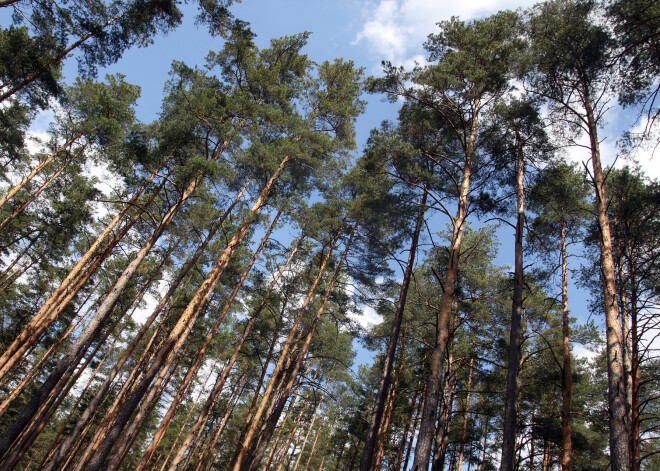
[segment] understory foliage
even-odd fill
[[[476,21],[440,21],[425,44],[429,63],[408,70],[384,61],[381,75],[367,78],[361,65],[339,58],[319,64],[305,53],[309,32],[270,40],[268,47],[259,48],[249,24],[231,15],[232,0],[199,0],[197,22],[220,40],[203,65],[173,62],[158,119],[144,124],[135,115],[141,91],[120,73],[99,78],[98,71],[118,61],[128,48],[146,47],[184,21],[178,2],[165,0],[0,0],[0,8],[14,13],[0,33],[0,470],[409,470],[655,470],[660,468],[660,184],[644,175],[632,156],[657,146],[660,2],[653,0],[551,0],[524,11],[504,11]],[[363,149],[356,145],[356,126],[366,107],[367,92],[400,103],[398,118],[373,129]],[[617,136],[604,136],[604,122],[614,113],[630,109],[640,120]],[[54,118],[39,140],[27,129],[48,108]],[[570,297],[589,299],[591,312],[572,311]],[[79,77],[63,77],[63,63],[77,58]],[[599,145],[606,137],[619,142],[617,157]],[[616,157],[626,165],[605,166]]]

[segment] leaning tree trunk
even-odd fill
[[[112,448],[154,379],[161,369],[167,370],[186,339],[196,319],[209,298],[219,279],[246,235],[252,224],[255,217],[266,203],[269,194],[291,157],[287,155],[281,162],[278,168],[266,184],[240,227],[216,262],[214,266],[182,314],[179,320],[170,333],[167,340],[145,375],[140,386],[136,389],[129,399],[86,469],[88,471],[95,471],[115,469],[119,466],[118,456],[114,455],[106,462]],[[158,381],[163,381],[160,375]]]
[[[356,223],[350,235],[343,253],[341,257],[318,310],[303,343],[298,352],[287,382],[286,383],[277,400],[272,412],[261,428],[259,435],[259,441],[254,447],[241,468],[238,462],[234,464],[234,470],[251,471],[257,470],[283,410],[292,390],[300,368],[309,348],[311,341],[323,315],[329,299],[340,273],[352,244],[353,238],[357,230],[358,224]],[[342,232],[341,228],[338,232],[338,235]]]
[[[63,145],[57,148],[54,152],[38,165],[26,176],[17,184],[10,189],[4,197],[0,198],[0,208],[2,208],[6,202],[14,196],[49,164],[77,140],[82,137],[82,133],[77,133],[66,141]]]
[[[396,350],[405,308],[408,290],[412,274],[419,237],[423,223],[428,193],[425,187],[410,247],[409,256],[401,286],[399,298],[392,325],[388,342],[384,365],[379,384],[379,388],[375,400],[375,404],[360,463],[360,471],[370,471],[376,447],[388,390],[390,385],[393,366],[395,359]]]
[[[262,310],[264,309],[271,294],[283,273],[289,266],[300,246],[301,238],[298,244],[291,253],[270,284],[265,295],[246,326],[242,335],[223,371],[219,374],[215,384],[196,421],[183,441],[169,469],[175,470],[178,465],[183,459],[194,438],[198,435],[203,428],[214,405],[224,386],[230,372],[237,359],[240,352]]]
[[[285,342],[279,358],[271,373],[271,380],[265,390],[260,403],[253,417],[251,417],[247,431],[241,443],[234,459],[232,469],[235,471],[239,471],[243,468],[243,463],[248,453],[262,417],[266,409],[276,383],[276,379],[283,367],[287,356],[291,350],[298,326],[301,322],[302,318],[308,307],[329,261],[335,246],[343,230],[343,224],[342,224],[326,253],[318,270],[317,274],[308,291],[306,298],[303,302],[296,318],[293,323],[292,328]]]
[[[35,393],[30,401],[19,415],[6,434],[0,441],[0,455],[4,455],[18,436],[36,414],[51,393],[55,388],[66,371],[75,367],[75,360],[82,348],[92,339],[96,336],[102,325],[111,313],[114,306],[137,270],[161,236],[165,231],[183,205],[192,195],[194,191],[201,182],[201,177],[191,182],[178,199],[163,217],[154,231],[116,281],[112,289],[93,317],[61,360],[51,373],[39,390]]]
[[[468,200],[477,133],[478,113],[480,103],[478,99],[475,104],[473,118],[467,146],[459,195],[457,213],[452,222],[453,226],[452,237],[440,309],[438,316],[435,344],[431,354],[430,371],[426,389],[413,466],[411,471],[427,471],[430,460],[432,444],[435,433],[435,419],[437,415],[443,371],[442,366],[450,331],[450,324],[453,303],[457,285],[460,253],[468,210]]]
[[[41,193],[47,189],[50,185],[78,156],[84,152],[89,143],[86,143],[77,150],[72,157],[71,157],[52,175],[24,202],[14,209],[12,213],[3,220],[0,224],[0,232],[4,230],[17,216],[24,212],[27,207],[38,198]]]
[[[150,182],[157,176],[158,172],[153,172],[147,182],[135,192],[133,196],[100,234],[59,286],[5,351],[0,358],[0,379],[3,379],[25,352],[36,344],[42,333],[53,323],[69,302],[79,291],[94,271],[108,255],[121,238],[139,218],[143,211],[137,211],[120,234],[111,240],[101,254],[96,257],[91,267],[87,265],[108,236],[135,204]],[[158,191],[153,191],[148,204],[154,199]]]
[[[73,429],[57,451],[44,471],[51,471],[57,468],[71,451],[77,440],[99,407],[117,375],[153,323],[164,308],[190,270],[193,268],[204,251],[233,209],[240,200],[248,187],[250,179],[237,195],[234,200],[211,230],[203,242],[181,270],[165,295],[134,337],[118,362],[108,373],[105,380],[76,423]]]
[[[514,283],[509,346],[509,353],[507,369],[507,381],[504,418],[503,423],[503,435],[502,452],[500,464],[500,471],[514,471],[515,466],[516,434],[518,412],[519,378],[522,350],[522,321],[523,299],[523,240],[524,218],[524,161],[522,143],[518,132],[516,130],[517,158],[517,183],[516,187],[517,201],[517,217],[515,239]]]
[[[248,265],[226,301],[214,324],[205,339],[203,344],[197,352],[193,364],[189,367],[169,408],[158,427],[137,468],[136,471],[143,471],[151,459],[166,432],[180,405],[185,398],[187,392],[202,364],[205,354],[216,335],[220,326],[233,303],[244,282],[251,271],[261,252],[265,246],[281,215],[281,210],[275,217]],[[121,448],[121,441],[117,447]],[[125,436],[129,435],[131,433],[126,433]]]
[[[379,470],[382,466],[382,459],[383,459],[392,417],[398,391],[401,374],[405,362],[406,348],[406,338],[404,332],[401,339],[401,352],[399,358],[398,366],[394,375],[394,382],[390,391],[388,399],[385,408],[384,419],[379,430],[377,447],[374,459],[374,469]]]

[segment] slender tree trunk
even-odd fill
[[[605,176],[602,169],[596,121],[587,82],[584,82],[582,89],[589,131],[597,216],[600,234],[601,264],[606,325],[607,360],[608,366],[608,393],[610,436],[610,459],[612,471],[626,471],[631,469],[630,446],[631,424],[626,420],[629,406],[626,402],[625,373],[623,363],[623,342],[616,288],[616,274],[613,257],[611,233],[605,185]]]
[[[637,278],[637,271],[631,238],[627,236],[627,244],[630,284],[630,317],[631,321],[630,332],[630,380],[631,430],[631,457],[632,471],[639,471],[641,467],[641,447],[640,424],[640,365],[638,319],[638,301]]]
[[[320,412],[325,396],[326,395],[322,394],[316,407],[306,434],[303,440],[303,443],[297,458],[293,471],[297,471],[299,465],[301,460],[308,441],[310,436],[312,432],[317,418]],[[324,390],[328,390],[328,386],[330,382],[330,378],[326,379],[326,384]]]
[[[570,350],[570,326],[568,302],[568,280],[566,238],[566,230],[564,222],[562,220],[561,229],[561,248],[562,270],[562,324],[563,346],[562,397],[562,471],[572,471],[572,437],[571,414],[572,392],[572,374]]]
[[[118,324],[126,315],[134,304],[151,284],[165,261],[164,259],[148,279],[130,300],[103,336],[98,341],[94,350],[88,357],[85,363],[75,371],[75,368],[70,368],[67,373],[63,376],[37,412],[22,434],[22,438],[12,448],[4,458],[4,463],[0,470],[4,471],[12,469],[36,439],[75,383],[79,377]],[[77,354],[75,364],[77,365],[82,359],[86,351],[94,341],[90,338]],[[170,251],[164,258],[169,258]],[[73,379],[69,379],[73,374]]]
[[[246,381],[244,380],[238,382],[237,386],[231,398],[228,400],[225,412],[220,424],[215,431],[212,438],[204,448],[199,458],[197,468],[196,466],[195,471],[200,471],[206,467],[211,459],[212,461],[212,453],[220,438],[229,419]]]
[[[167,412],[163,418],[154,436],[136,470],[137,471],[144,471],[165,434],[181,403],[184,399],[188,390],[198,371],[202,364],[205,354],[216,335],[221,324],[233,303],[240,289],[247,278],[276,225],[281,215],[281,211],[276,215],[252,258],[232,292],[226,301],[211,330],[207,335],[202,346],[197,353],[193,364],[189,367],[176,395],[173,400]]]
[[[486,457],[487,459],[488,437],[490,421],[488,416],[485,423],[484,430],[483,451],[481,461],[481,471],[485,471],[487,468],[487,464]]]
[[[288,268],[295,255],[300,247],[304,237],[301,237],[296,246],[289,255],[289,257],[279,270],[271,282],[261,302],[257,308],[243,331],[243,334],[221,374],[219,374],[216,382],[197,419],[179,448],[170,468],[174,471],[183,458],[186,452],[196,435],[199,436],[214,405],[236,360],[256,321],[266,305],[270,296],[285,270]],[[255,397],[258,396],[261,385],[275,345],[279,328],[279,322],[278,324],[271,347],[265,362],[263,372],[256,389]],[[288,295],[284,302],[284,307],[288,302]],[[248,417],[252,414],[250,410]]]
[[[10,200],[14,196],[49,164],[83,135],[81,133],[77,133],[66,141],[63,145],[58,148],[42,162],[38,165],[26,176],[17,184],[10,189],[4,197],[0,198],[0,209],[4,206],[6,202]]]
[[[232,203],[211,230],[203,242],[181,270],[163,298],[150,316],[141,327],[137,334],[133,337],[125,352],[115,366],[111,369],[101,387],[78,420],[74,428],[60,447],[44,471],[51,471],[57,468],[70,451],[80,435],[99,407],[117,375],[153,323],[160,314],[192,268],[193,268],[204,251],[231,212],[242,197],[251,181],[251,179],[239,192]],[[145,353],[150,349],[146,347]]]
[[[399,448],[398,458],[394,467],[394,471],[398,471],[402,469],[403,458],[406,450],[406,445],[408,442],[408,435],[412,424],[413,430],[413,437],[414,435],[414,429],[418,416],[415,412],[415,410],[419,411],[421,409],[417,405],[417,399],[422,385],[421,378],[418,382],[411,399],[410,410],[407,417],[401,442]],[[413,422],[413,414],[416,415]]]
[[[40,337],[55,320],[73,298],[86,283],[93,273],[121,239],[139,218],[143,211],[137,211],[122,231],[109,242],[101,254],[88,266],[89,262],[105,240],[136,202],[149,184],[156,177],[157,171],[151,174],[146,184],[139,189],[130,200],[106,227],[54,292],[7,349],[3,353],[0,359],[0,380],[5,376],[28,349],[35,345]],[[154,191],[147,205],[153,201],[158,191]]]
[[[393,412],[398,390],[401,372],[405,361],[406,347],[406,338],[404,333],[401,338],[401,351],[399,359],[399,364],[396,370],[394,378],[394,382],[389,394],[383,421],[380,428],[377,446],[374,461],[374,469],[380,470],[382,466],[382,461],[389,431]]]
[[[34,395],[5,435],[0,441],[0,454],[4,455],[14,441],[44,402],[50,393],[57,385],[61,377],[71,368],[75,367],[75,359],[83,347],[96,336],[102,324],[110,315],[115,304],[141,264],[185,202],[192,194],[201,181],[201,177],[189,184],[175,204],[172,205],[155,230],[122,273],[106,298],[101,304],[94,316],[49,376],[42,386]]]
[[[193,325],[235,252],[241,244],[253,222],[254,218],[266,203],[268,196],[291,157],[286,156],[281,162],[278,168],[266,184],[240,227],[216,262],[214,266],[182,314],[179,320],[170,333],[167,340],[143,379],[142,383],[131,396],[89,464],[87,471],[113,470],[119,467],[118,456],[114,455],[106,462],[111,450],[152,382],[161,368],[167,369],[185,341]],[[160,375],[157,381],[163,381]]]
[[[522,142],[518,131],[516,131],[517,157],[517,183],[516,187],[517,199],[517,218],[515,240],[515,254],[514,283],[507,374],[507,384],[505,404],[502,451],[500,466],[500,471],[514,471],[515,465],[515,440],[517,427],[519,388],[519,374],[522,352],[522,323],[523,301],[523,241],[524,219],[524,162]]]
[[[443,361],[450,331],[449,329],[458,275],[460,253],[468,210],[468,200],[477,133],[478,114],[481,102],[477,100],[474,107],[472,122],[467,146],[459,193],[457,213],[452,222],[453,229],[448,261],[437,327],[435,345],[431,355],[430,369],[415,454],[415,458],[412,471],[427,471],[431,456],[431,449],[435,430],[435,419],[437,415],[439,397],[442,380]]]
[[[306,298],[302,304],[298,314],[294,321],[289,335],[286,340],[279,358],[271,373],[271,380],[266,388],[260,403],[253,417],[251,417],[247,431],[241,443],[233,462],[232,469],[238,471],[242,470],[243,462],[251,446],[259,424],[269,402],[278,376],[291,349],[297,330],[299,324],[311,301],[313,295],[319,283],[336,244],[343,230],[343,223],[327,251],[326,255],[322,261],[315,279],[309,289]]]
[[[403,318],[409,285],[412,275],[419,237],[423,223],[428,193],[425,187],[410,247],[409,256],[401,286],[399,298],[392,325],[388,342],[384,365],[379,384],[379,388],[375,400],[375,404],[360,463],[359,471],[370,471],[383,415],[387,393],[389,388],[399,335]]]
[[[85,144],[69,159],[50,177],[24,202],[20,205],[8,216],[0,223],[0,232],[3,230],[37,198],[69,165],[72,162],[81,154],[83,153],[88,144]]]
[[[312,339],[327,305],[328,301],[350,249],[353,238],[357,230],[358,224],[356,223],[350,235],[343,253],[328,287],[308,333],[299,351],[288,380],[281,393],[274,409],[261,428],[259,436],[259,442],[254,447],[247,461],[243,467],[239,467],[239,460],[234,466],[234,471],[242,470],[251,471],[256,471],[259,466],[267,445],[277,424],[282,411],[288,399],[296,379],[302,363],[306,355]],[[341,234],[344,223],[337,233]]]
[[[431,467],[431,471],[443,471],[445,463],[451,422],[451,415],[453,408],[453,402],[455,395],[456,376],[453,370],[453,355],[450,350],[447,356],[447,365],[444,377],[443,398],[439,416],[438,430],[436,436],[436,448]],[[449,348],[453,347],[453,336]]]
[[[286,414],[276,438],[267,458],[264,470],[269,470],[275,456],[279,442],[284,431],[284,427],[297,401],[296,400],[303,384],[300,384],[294,392],[288,406]],[[283,465],[288,450],[292,441],[293,440],[303,416],[307,408],[307,404],[304,403],[289,433],[281,452],[279,456],[279,460],[280,464],[276,470],[280,471]]]
[[[461,439],[459,447],[459,452],[458,465],[457,470],[462,471],[463,464],[464,458],[464,454],[465,444],[467,439],[468,423],[469,419],[470,403],[472,388],[473,373],[474,361],[474,356],[470,360],[468,380],[467,387],[467,392],[465,406],[464,417],[462,427]]]

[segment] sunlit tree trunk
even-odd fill
[[[242,470],[257,471],[267,445],[271,438],[278,421],[291,392],[303,361],[306,355],[312,339],[324,313],[330,296],[335,285],[352,244],[353,238],[359,225],[355,224],[347,242],[345,249],[341,257],[318,310],[303,343],[298,352],[287,382],[279,396],[274,409],[261,428],[259,436],[259,441],[252,450],[246,463],[241,467],[234,466],[234,471]],[[343,222],[341,227],[337,233],[339,235],[343,230]]]
[[[437,414],[442,380],[443,362],[449,336],[452,310],[457,285],[460,253],[468,210],[468,198],[472,173],[472,166],[476,150],[477,124],[478,111],[481,105],[478,99],[474,104],[473,116],[466,148],[465,159],[459,193],[457,213],[452,222],[452,238],[449,250],[449,258],[444,283],[436,334],[435,345],[431,354],[430,368],[415,453],[415,458],[412,471],[427,471],[431,456],[431,448],[435,431],[435,419]]]
[[[165,434],[181,403],[185,398],[187,392],[203,362],[205,354],[216,335],[220,326],[233,303],[238,293],[268,240],[278,221],[282,212],[278,212],[271,224],[249,263],[225,303],[214,324],[197,353],[193,364],[189,367],[169,408],[156,431],[154,436],[136,470],[137,471],[143,471],[149,462]],[[130,435],[130,431],[127,431],[124,436]],[[122,442],[119,442],[118,447],[122,447]]]
[[[271,380],[267,386],[255,414],[251,417],[247,431],[243,439],[239,445],[238,451],[234,459],[232,467],[233,471],[241,471],[244,460],[251,446],[261,420],[270,400],[276,381],[276,379],[283,367],[287,357],[293,346],[293,342],[296,335],[298,326],[301,322],[302,318],[308,307],[330,259],[336,244],[343,230],[343,224],[328,248],[325,256],[322,261],[315,279],[310,287],[283,347],[278,360],[271,373]]]
[[[99,448],[87,467],[87,471],[114,470],[121,464],[117,461],[121,458],[116,455],[108,457],[113,446],[149,388],[152,382],[162,369],[167,370],[186,340],[194,323],[211,294],[219,279],[253,223],[255,217],[266,203],[268,196],[283,170],[291,158],[287,155],[262,190],[236,234],[232,237],[227,246],[186,308],[177,323],[171,331],[164,345],[159,352],[143,379],[141,384],[132,394]],[[162,373],[156,381],[160,384],[163,380]]]
[[[562,270],[562,326],[563,348],[562,389],[562,471],[572,471],[572,437],[571,414],[572,390],[572,373],[570,351],[570,325],[568,303],[568,278],[566,240],[566,230],[565,225],[562,221],[561,228],[561,248]]]

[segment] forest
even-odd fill
[[[660,103],[660,2],[656,0],[553,0],[468,21],[457,17],[439,22],[424,44],[428,62],[407,68],[384,60],[378,75],[347,59],[318,62],[304,52],[310,33],[269,39],[269,47],[258,47],[251,25],[233,13],[233,0],[197,0],[195,21],[219,40],[202,65],[173,62],[157,119],[145,124],[135,116],[140,89],[118,73],[100,77],[99,70],[116,63],[128,49],[148,46],[182,23],[181,1],[167,0],[0,0],[0,10],[11,11],[11,22],[0,31],[0,470],[145,471],[350,471],[388,470],[445,471],[660,470],[660,185],[635,162],[636,151],[657,148]],[[399,114],[371,131],[364,147],[356,143],[356,125],[367,110],[367,96],[391,101]],[[623,110],[637,115],[636,125],[616,135],[616,166],[603,145],[605,123]],[[569,285],[589,302],[589,320],[570,311]],[[29,128],[45,109],[53,113],[47,136],[37,139]],[[64,76],[63,66],[77,62],[78,77]],[[498,250],[511,254],[510,266],[498,264]],[[567,156],[577,147],[585,157],[580,164]]]

